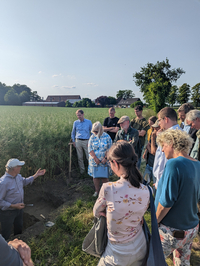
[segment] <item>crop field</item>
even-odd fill
[[[26,162],[25,166],[21,169],[24,176],[28,176],[34,173],[39,167],[48,169],[45,178],[52,178],[56,172],[63,172],[68,169],[69,153],[69,144],[73,123],[77,118],[75,113],[77,109],[73,108],[34,107],[16,106],[0,106],[0,152],[0,170],[3,176],[5,169],[5,165],[8,159],[13,158],[17,158]],[[93,123],[97,121],[103,123],[104,118],[108,116],[108,108],[83,108],[86,118],[90,119]],[[129,108],[127,109],[116,109],[116,116],[128,115],[131,119],[135,116],[134,109]],[[154,114],[152,110],[147,109],[143,112],[145,117],[148,118]]]

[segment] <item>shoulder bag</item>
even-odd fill
[[[144,218],[143,229],[147,242],[147,254],[143,262],[142,266],[167,266],[167,264],[164,257],[162,246],[159,234],[158,227],[155,210],[154,201],[152,194],[152,192],[149,186],[147,186],[149,190],[150,195],[150,199],[151,219],[151,224],[152,234],[150,234],[150,232],[145,220]]]
[[[98,166],[93,166],[93,177],[96,178],[102,178],[100,177],[104,178],[108,178],[109,177],[108,166],[104,165],[96,165]]]
[[[108,239],[107,234],[107,228],[106,217],[102,216],[100,216],[100,218],[95,217],[94,220],[94,224],[93,226],[85,238],[82,245],[82,250],[89,254],[100,258],[105,249],[106,248]]]

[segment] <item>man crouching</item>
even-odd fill
[[[43,170],[39,169],[37,171],[34,175],[27,178],[22,177],[20,174],[21,168],[25,163],[24,161],[20,161],[17,159],[10,159],[6,165],[6,171],[4,175],[0,179],[0,219],[1,225],[2,235],[6,240],[9,239],[11,233],[12,225],[14,225],[14,235],[21,234],[23,225],[23,210],[21,210],[25,207],[24,200],[24,192],[23,187],[27,185],[32,183],[37,177],[45,174],[46,170],[44,168]]]

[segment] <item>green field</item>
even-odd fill
[[[70,139],[73,122],[77,119],[75,112],[76,108],[40,107],[10,106],[0,106],[0,123],[1,127],[0,134],[0,172],[3,174],[5,170],[5,165],[8,159],[13,158],[17,158],[26,162],[25,166],[22,169],[22,174],[28,176],[34,173],[39,167],[46,168],[47,172],[44,178],[53,177],[58,172],[62,172],[68,170],[69,152],[69,148],[68,144]],[[90,119],[93,123],[97,121],[103,123],[104,118],[108,116],[108,108],[83,108],[86,118]],[[116,109],[116,116],[120,117],[123,115],[127,115],[132,119],[135,115],[133,109],[129,108],[127,109]],[[147,118],[154,114],[152,110],[144,110],[144,116]]]

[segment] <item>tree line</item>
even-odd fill
[[[28,87],[25,85],[15,84],[12,86],[8,86],[4,83],[1,83],[0,81],[0,105],[22,105],[23,102],[32,101],[41,101],[41,97],[37,94],[37,91],[33,91]]]
[[[166,60],[159,62],[158,60],[156,64],[149,63],[144,67],[142,67],[140,71],[133,74],[133,77],[136,85],[140,87],[140,91],[143,93],[143,97],[146,102],[152,110],[153,109],[156,113],[160,111],[159,110],[168,105],[173,106],[176,102],[182,104],[188,102],[191,95],[191,100],[196,108],[200,103],[200,83],[198,83],[190,89],[190,85],[186,83],[179,87],[172,82],[176,82],[185,71],[181,68],[171,69],[171,64],[170,66],[169,61],[166,57]]]

